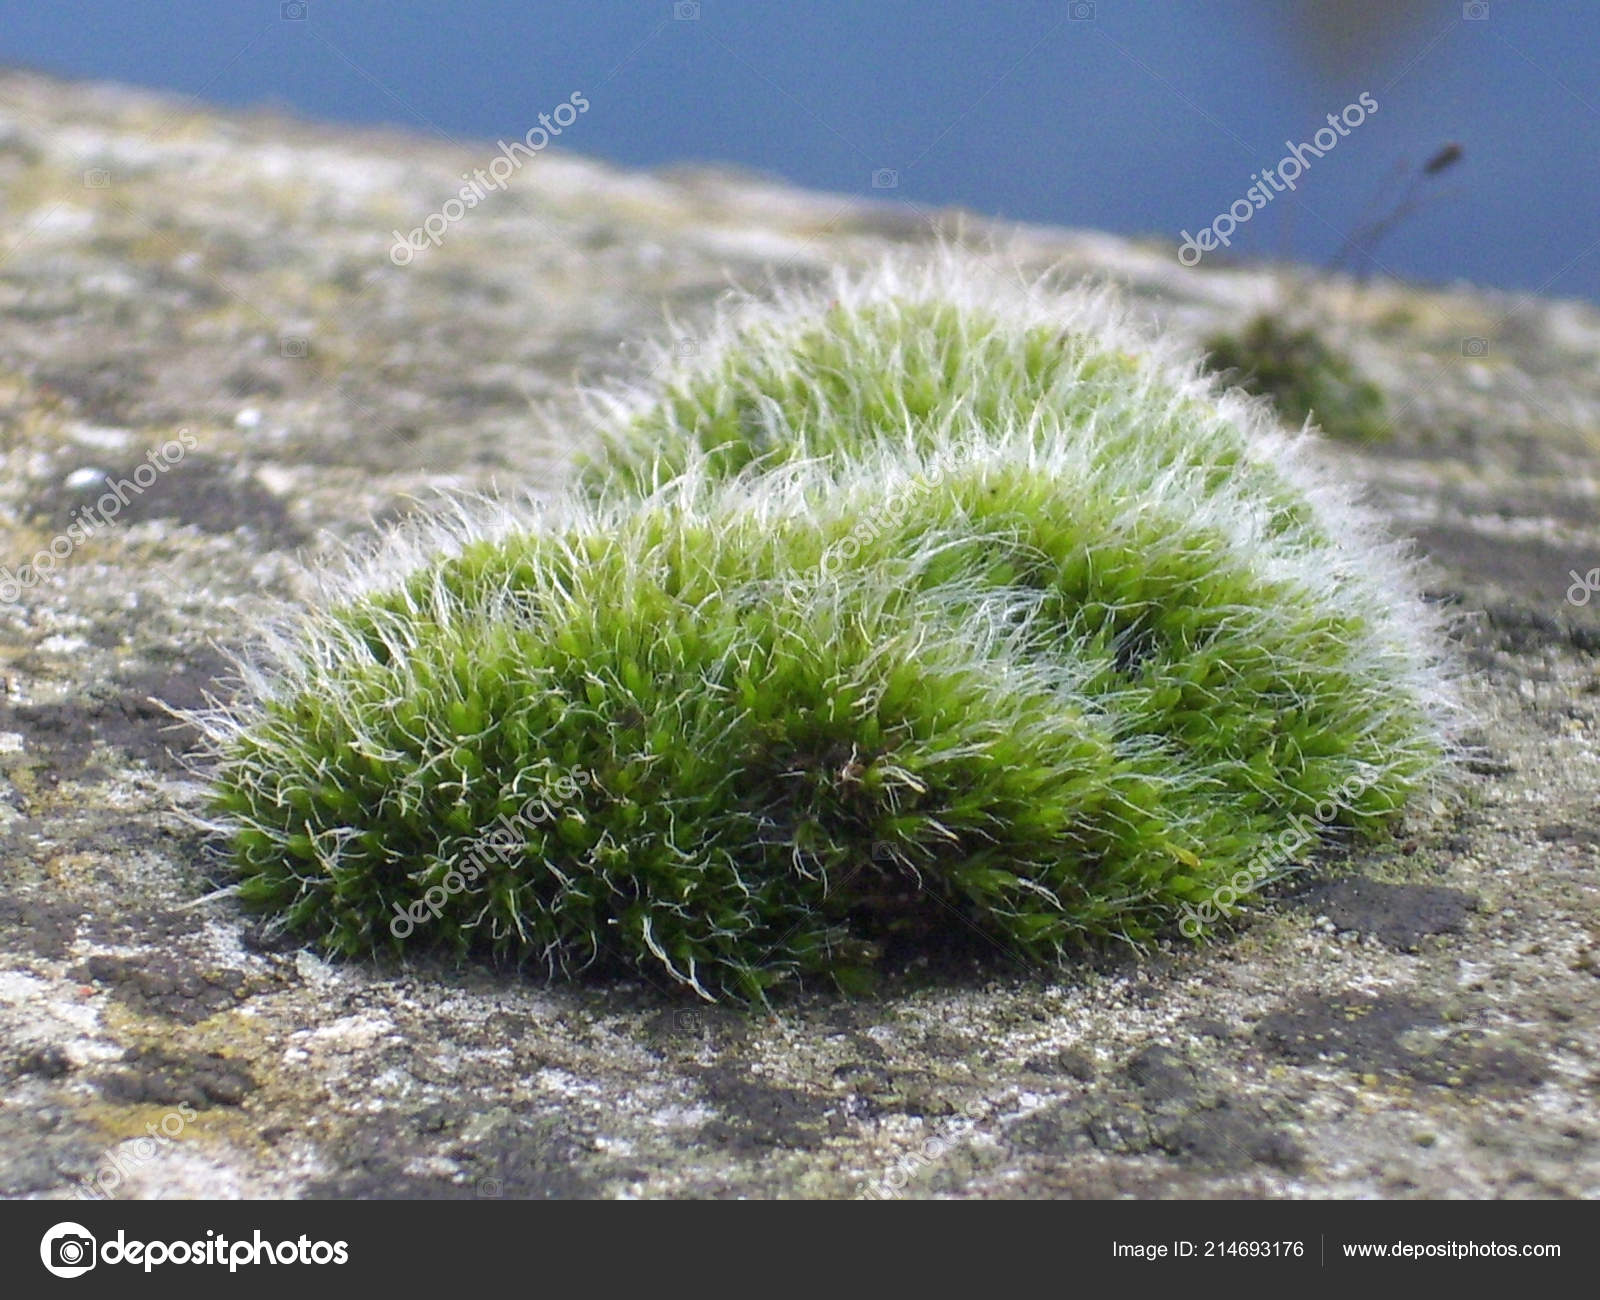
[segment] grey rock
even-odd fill
[[[1026,974],[978,956],[890,973],[871,999],[795,993],[764,1014],[701,1008],[641,983],[559,985],[448,962],[330,963],[265,930],[224,892],[226,873],[186,818],[204,812],[204,786],[184,763],[193,739],[165,710],[232,689],[214,644],[237,645],[259,600],[304,593],[302,562],[451,492],[549,488],[576,450],[562,404],[574,381],[641,373],[641,341],[660,335],[665,314],[703,323],[729,281],[807,280],[932,235],[922,216],[709,170],[633,176],[551,150],[405,269],[389,262],[390,230],[419,224],[472,160],[462,146],[242,114],[0,71],[0,215],[12,233],[0,270],[0,565],[25,564],[83,503],[85,467],[120,475],[184,429],[197,444],[154,490],[0,612],[0,1196],[70,1196],[118,1153],[115,1196],[855,1196],[895,1173],[899,1194],[951,1196],[1600,1196],[1600,934],[1593,907],[1600,603],[1567,604],[1568,573],[1600,565],[1600,315],[1582,304],[1334,279],[1296,268],[1183,270],[1169,249],[1088,232],[965,226],[967,239],[1000,238],[1026,267],[1117,279],[1161,327],[1197,341],[1265,306],[1311,312],[1391,397],[1398,428],[1388,444],[1327,446],[1322,453],[1432,558],[1435,590],[1470,614],[1456,634],[1482,751],[1455,804],[1415,810],[1394,844],[1354,853],[1318,909],[1261,909],[1229,938]],[[182,1131],[147,1160],[124,1152],[163,1120]],[[1382,940],[1349,943],[1316,922],[1322,914]],[[111,173],[106,189],[84,187],[85,156]],[[1462,357],[1467,336],[1492,340],[1487,358]]]

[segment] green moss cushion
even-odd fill
[[[512,511],[413,539],[404,559],[367,566],[339,597],[299,616],[254,667],[252,692],[206,720],[214,744],[217,823],[241,875],[241,895],[284,926],[347,954],[438,944],[562,971],[633,968],[719,995],[754,998],[793,975],[862,983],[887,947],[977,931],[1025,960],[1056,960],[1108,936],[1140,941],[1185,918],[1215,919],[1280,869],[1269,848],[1286,825],[1378,827],[1425,787],[1444,758],[1448,693],[1433,652],[1433,618],[1412,591],[1406,564],[1248,403],[1212,391],[1189,362],[1143,347],[1101,298],[1051,294],[948,255],[923,268],[902,264],[726,320],[708,354],[655,391],[612,399],[596,456],[569,497],[540,516]]]

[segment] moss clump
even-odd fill
[[[922,453],[986,432],[1031,427],[1037,443],[1077,439],[1101,461],[1131,458],[1155,469],[1177,464],[1206,468],[1216,480],[1243,473],[1289,510],[1300,500],[1268,460],[1250,457],[1237,418],[1154,359],[1125,350],[1145,341],[1121,337],[1105,301],[1076,300],[1078,318],[1005,320],[987,306],[913,297],[905,300],[835,302],[817,313],[775,313],[738,324],[736,340],[713,349],[710,362],[669,377],[664,392],[613,404],[599,428],[598,450],[581,460],[577,486],[593,498],[651,492],[689,470],[714,478],[820,460],[836,471],[866,453],[887,448]]]
[[[1444,748],[1427,619],[1394,552],[1374,542],[1249,406],[1212,392],[1189,365],[1139,353],[1102,302],[999,288],[950,260],[916,275],[899,266],[837,287],[834,303],[753,308],[726,323],[714,354],[656,392],[613,401],[603,459],[552,514],[439,531],[295,624],[240,705],[207,719],[217,752],[216,805],[249,901],[344,954],[434,943],[566,971],[589,966],[663,973],[709,996],[761,997],[784,978],[815,975],[858,986],[887,946],[972,928],[1025,958],[1054,959],[1104,937],[1144,940],[1186,909],[1216,913],[1218,894],[1294,816],[1360,829],[1380,825],[1427,781]]]
[[[1298,425],[1311,418],[1330,437],[1353,441],[1383,440],[1391,436],[1386,402],[1379,387],[1362,377],[1348,358],[1331,348],[1313,328],[1294,329],[1268,313],[1255,317],[1239,334],[1223,333],[1212,336],[1204,343],[1214,370],[1232,373],[1233,380],[1248,392],[1271,398],[1287,421]]]

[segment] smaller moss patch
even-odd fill
[[[1298,426],[1310,418],[1330,437],[1352,441],[1386,440],[1391,434],[1385,398],[1377,386],[1361,375],[1351,360],[1327,344],[1315,329],[1293,327],[1272,314],[1262,313],[1238,332],[1212,335],[1204,344],[1214,370],[1228,373],[1231,381],[1248,392],[1272,398],[1286,422]]]

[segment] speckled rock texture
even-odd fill
[[[1184,271],[1168,247],[814,195],[727,173],[632,174],[545,153],[401,268],[388,252],[497,151],[253,116],[223,116],[152,96],[0,72],[0,800],[0,1195],[11,1197],[878,1197],[1600,1196],[1600,598],[1574,605],[1568,589],[1600,564],[1600,313],[1579,303],[1322,278],[1301,268]],[[759,1014],[703,1006],[647,984],[549,986],[483,968],[338,964],[265,940],[186,817],[203,809],[204,783],[180,761],[194,738],[167,713],[228,689],[223,655],[261,601],[306,592],[302,563],[451,492],[534,489],[560,480],[578,425],[561,413],[575,382],[640,372],[639,347],[670,316],[693,327],[728,286],[808,276],[934,235],[1003,244],[1025,267],[1118,280],[1150,320],[1198,340],[1267,309],[1311,322],[1383,386],[1396,416],[1392,440],[1325,451],[1432,560],[1434,595],[1455,605],[1471,747],[1455,802],[1419,812],[1379,851],[1326,850],[1233,935],[1202,949],[1181,942],[1043,974],[961,944],[891,976],[871,999],[808,991]],[[46,576],[18,569],[59,536],[71,550]],[[100,516],[106,475],[139,487]]]

